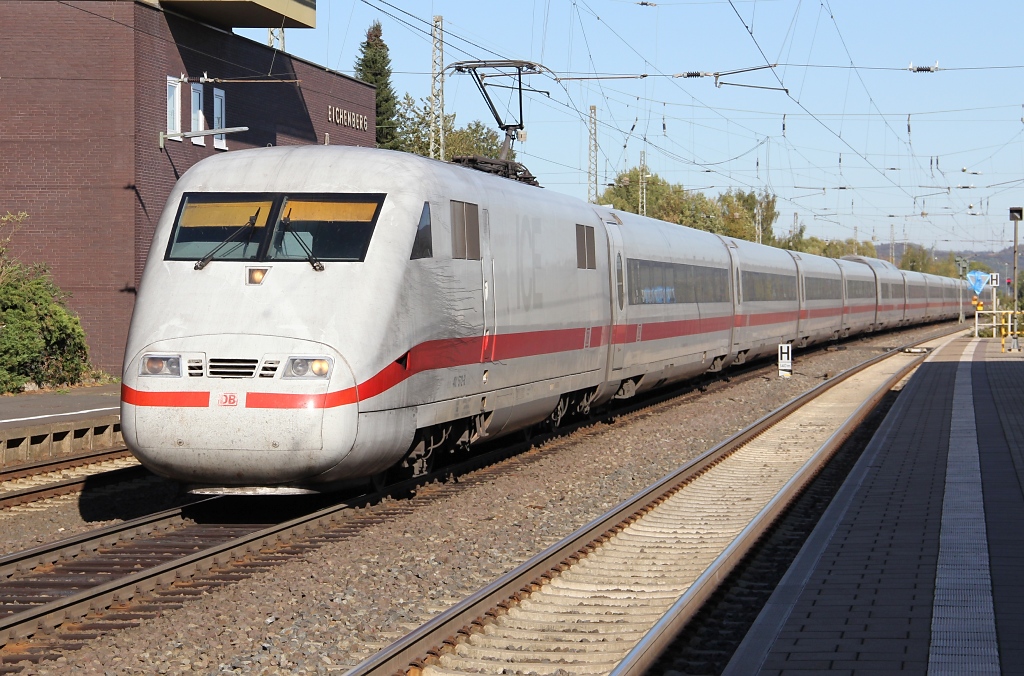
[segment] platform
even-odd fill
[[[54,391],[27,393],[11,396],[0,396],[0,468],[109,449],[122,445],[119,421],[120,384],[74,388],[65,391]]]
[[[1024,674],[1024,386],[1024,355],[1000,352],[999,340],[959,338],[930,356],[913,375],[862,456],[741,645],[725,672],[729,675],[819,673],[858,674]]]
[[[120,383],[99,386],[71,388],[65,391],[50,391],[26,393],[10,396],[0,396],[0,430],[4,429],[25,427],[62,420],[77,420],[118,414],[120,402]]]

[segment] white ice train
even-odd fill
[[[177,182],[156,230],[131,322],[123,373],[121,421],[124,440],[144,465],[160,475],[209,487],[253,487],[282,492],[322,488],[391,471],[420,472],[438,455],[606,402],[771,353],[784,341],[799,347],[862,332],[951,318],[959,314],[957,280],[898,270],[887,262],[865,258],[834,260],[750,243],[581,202],[577,199],[471,169],[397,152],[347,147],[308,146],[231,152],[199,162]]]

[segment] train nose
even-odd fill
[[[343,358],[319,345],[296,345],[285,353],[266,353],[257,358],[211,356],[190,350],[189,340],[174,346],[162,345],[148,348],[126,368],[122,389],[122,429],[126,442],[141,461],[154,472],[183,481],[235,485],[292,483],[309,479],[338,464],[351,450],[355,436],[357,419],[354,376]],[[178,376],[146,378],[147,359],[158,351],[181,359]],[[331,424],[325,429],[325,412]]]

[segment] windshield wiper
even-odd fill
[[[202,270],[222,248],[233,241],[246,231],[254,229],[261,208],[257,208],[255,214],[249,218],[248,222],[237,229],[225,240],[219,244],[212,250],[197,262],[194,267],[195,270]]]
[[[295,236],[295,240],[307,255],[306,259],[315,271],[323,271],[325,266],[318,260],[310,249],[296,232],[290,228],[290,209],[288,215],[281,219],[281,226],[285,231],[292,232]]]

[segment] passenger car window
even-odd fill
[[[457,259],[480,260],[480,245],[478,205],[452,200],[451,204],[452,226],[452,258]]]
[[[596,260],[595,233],[593,227],[577,224],[576,227],[576,239],[577,267],[580,269],[596,269]]]
[[[430,207],[428,202],[424,202],[423,208],[417,228],[410,259],[432,258],[432,244]]]

